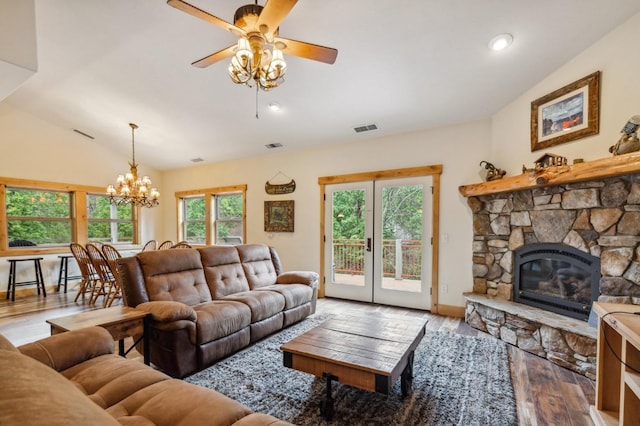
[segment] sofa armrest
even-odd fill
[[[308,285],[317,289],[319,276],[316,272],[306,271],[289,271],[281,274],[277,277],[276,284],[303,284]]]
[[[41,362],[57,371],[62,371],[88,360],[99,356],[114,353],[114,342],[110,333],[106,329],[96,326],[66,332],[58,334],[27,344],[18,347],[19,351],[24,354]]]
[[[183,303],[174,301],[154,301],[142,303],[136,306],[136,309],[150,313],[152,320],[158,323],[167,323],[185,320],[195,322],[197,318],[197,313],[193,308]]]

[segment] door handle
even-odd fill
[[[367,238],[366,249],[369,252],[373,251],[372,250],[372,249],[371,243],[372,245],[372,240],[371,238]]]

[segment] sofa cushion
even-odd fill
[[[273,263],[271,257],[269,246],[258,244],[248,244],[236,246],[249,287],[253,290],[262,287],[275,284],[277,278],[277,274]]]
[[[194,249],[183,249],[179,250],[167,250],[144,252],[137,254],[145,280],[145,284],[149,301],[177,301],[191,306],[211,300],[211,295],[206,282],[199,252]]]
[[[219,299],[230,294],[248,291],[249,287],[240,259],[238,252],[234,246],[208,246],[199,249],[204,269],[205,277],[213,299]]]
[[[247,305],[251,310],[251,323],[254,323],[270,317],[279,313],[285,308],[285,299],[281,293],[270,291],[246,291],[225,296],[222,300],[232,300],[241,302]]]
[[[261,292],[265,291],[272,292],[276,292],[282,295],[285,301],[284,309],[291,309],[311,301],[313,294],[313,288],[304,284],[275,284],[273,285],[259,288],[256,292]]]
[[[248,408],[220,393],[175,379],[165,380],[144,388],[114,406],[106,411],[123,424],[143,424],[175,426],[208,425],[230,425],[251,413]],[[135,419],[141,419],[149,423],[137,423]]]
[[[103,355],[78,364],[61,372],[61,374],[69,380],[95,403],[105,409],[116,404],[143,388],[159,381],[170,379],[169,377],[159,371],[151,369],[139,362],[132,362],[123,357],[112,355]]]
[[[118,425],[117,421],[89,399],[77,388],[60,374],[40,362],[19,353],[9,350],[0,350],[0,380],[4,397],[0,399],[0,424],[5,425],[55,426],[60,425]]]
[[[251,310],[246,304],[234,301],[227,301],[215,300],[210,302],[197,305],[193,307],[197,314],[196,339],[196,344],[204,344],[209,342],[232,334],[250,325],[251,321]]]

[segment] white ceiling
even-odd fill
[[[71,137],[83,138],[70,130],[77,129],[96,137],[91,143],[103,145],[130,157],[131,144],[129,122],[137,123],[135,156],[141,164],[163,170],[189,166],[194,157],[214,162],[266,154],[265,143],[283,143],[283,151],[351,141],[487,118],[635,13],[640,12],[640,1],[632,0],[592,0],[300,0],[279,28],[282,36],[339,49],[336,64],[332,65],[286,56],[288,71],[284,85],[271,91],[258,93],[259,120],[255,118],[256,95],[253,89],[233,84],[226,74],[227,61],[200,70],[189,64],[236,41],[232,34],[170,7],[162,0],[35,0],[38,49],[38,72],[2,102],[69,129]],[[232,21],[234,10],[251,0],[193,0],[189,2],[225,20]],[[488,40],[503,31],[514,35],[513,47],[500,53],[487,49]],[[352,127],[375,123],[380,130],[356,135]],[[266,109],[269,102],[278,102],[283,108],[277,114]]]

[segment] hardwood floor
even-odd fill
[[[593,404],[595,399],[595,383],[591,380],[512,346],[508,346],[511,372],[518,412],[519,423],[526,426],[549,425],[578,426],[593,425],[589,416],[589,405]],[[49,292],[47,299],[37,296],[17,298],[15,302],[0,299],[0,332],[14,344],[19,345],[49,336],[51,331],[45,320],[97,308],[74,302],[75,292],[68,293]],[[317,313],[337,313],[356,310],[376,311],[413,316],[425,316],[430,318],[426,329],[436,331],[449,331],[464,335],[477,336],[493,339],[490,335],[479,331],[469,326],[460,319],[438,316],[420,311],[332,299],[319,299]],[[142,357],[133,350],[129,357]]]

